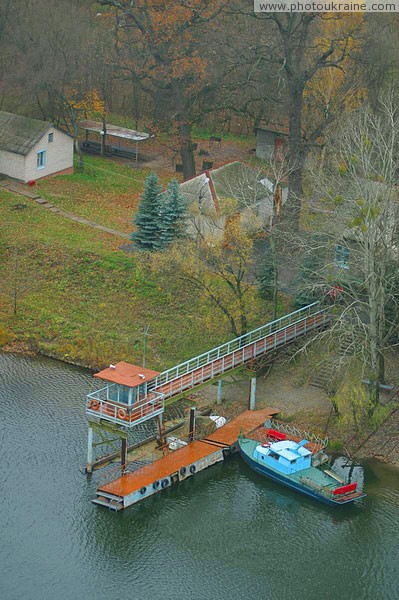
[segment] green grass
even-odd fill
[[[0,244],[0,328],[12,333],[13,340],[28,342],[34,348],[95,367],[122,359],[140,363],[142,356],[142,333],[145,325],[151,326],[147,347],[147,365],[161,369],[170,366],[219,343],[228,336],[226,325],[216,323],[211,330],[207,324],[208,311],[191,292],[174,287],[165,292],[147,273],[141,256],[129,255],[119,250],[120,240],[51,213],[29,200],[24,201],[26,208],[15,211],[14,206],[21,201],[21,197],[5,192],[0,192],[0,217],[4,226]],[[13,290],[17,284],[17,314],[13,315]]]
[[[144,182],[150,171],[146,169],[133,169],[126,164],[114,162],[110,160],[84,155],[84,172],[77,171],[77,162],[75,158],[75,173],[71,175],[64,175],[36,182],[36,192],[56,206],[65,210],[103,225],[127,232],[132,231],[132,218],[137,206],[138,199],[143,189]]]
[[[210,136],[218,136],[222,137],[223,141],[230,141],[235,143],[240,146],[243,143],[247,144],[250,143],[254,143],[254,136],[250,136],[243,134],[241,135],[220,131],[216,128],[207,128],[194,126],[192,130],[192,135],[193,139],[204,140],[209,140]]]

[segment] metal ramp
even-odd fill
[[[161,373],[149,384],[148,393],[155,392],[161,393],[169,403],[177,400],[193,389],[214,379],[218,379],[221,375],[230,373],[245,366],[250,366],[255,359],[273,351],[316,329],[324,328],[332,320],[332,312],[331,307],[321,308],[320,303],[316,302],[269,323],[246,334]]]
[[[100,492],[96,491],[96,497],[92,501],[93,503],[107,508],[114,511],[118,511],[124,509],[123,503],[123,499],[122,497],[104,492]]]

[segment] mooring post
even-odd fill
[[[250,395],[249,410],[255,410],[256,400],[256,377],[252,377],[250,383]]]
[[[218,383],[217,400],[217,404],[220,405],[222,404],[222,396],[223,380],[219,380]]]
[[[190,412],[189,432],[189,441],[191,442],[194,440],[195,424],[196,407],[191,407]]]
[[[168,451],[167,441],[165,435],[164,436],[163,419],[163,415],[161,414],[157,416],[158,429],[159,437],[159,442],[164,456],[167,455]]]
[[[127,440],[126,438],[122,438],[121,449],[121,469],[123,475],[127,465]]]
[[[92,427],[89,426],[88,431],[88,439],[87,456],[86,473],[92,473],[93,467],[93,431]]]

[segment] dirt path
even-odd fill
[[[297,382],[297,373],[294,365],[287,363],[280,363],[273,366],[271,373],[267,377],[261,376],[257,379],[256,408],[261,408],[268,406],[278,409],[288,417],[299,413],[311,413],[319,416],[323,427],[331,410],[331,404],[324,390],[306,385],[302,385]],[[247,408],[249,395],[249,379],[237,376],[236,380],[229,378],[223,381],[223,402],[219,411],[223,414],[230,412],[237,413]],[[217,395],[217,385],[210,385],[199,393],[199,405],[216,403]]]

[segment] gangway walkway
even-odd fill
[[[332,312],[331,307],[321,307],[319,302],[315,302],[226,343],[205,353],[193,358],[159,374],[148,386],[148,396],[153,392],[162,393],[167,404],[177,400],[190,390],[239,368],[251,364],[255,359],[273,351],[277,348],[285,345],[313,330],[322,328],[327,325],[332,318]]]
[[[333,317],[332,307],[321,307],[319,303],[313,303],[198,356],[180,364],[159,374],[127,363],[119,363],[116,367],[112,365],[95,376],[106,381],[108,385],[87,395],[86,412],[89,419],[100,419],[129,428],[162,414],[166,405],[176,401],[201,386],[218,380],[240,369],[246,368],[253,372],[255,368],[255,361],[260,358],[312,331],[326,326]],[[115,396],[110,396],[111,388],[115,383],[125,385],[125,394],[130,394],[129,389],[133,388],[140,393],[140,399],[130,404],[118,402],[117,391],[112,392]],[[251,382],[250,409],[255,406],[256,377],[254,372]]]

